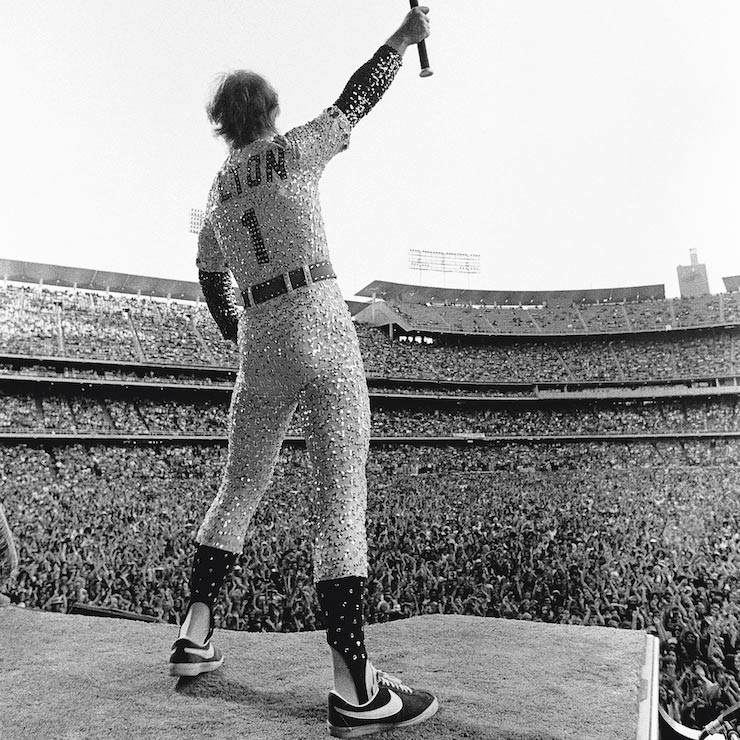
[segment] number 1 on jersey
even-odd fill
[[[258,263],[269,263],[269,256],[267,252],[256,215],[254,209],[249,209],[242,215],[241,220],[242,224],[246,227],[254,249]]]

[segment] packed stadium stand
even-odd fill
[[[368,586],[369,619],[382,621],[429,613],[453,613],[648,630],[661,639],[661,702],[684,724],[701,724],[740,698],[740,405],[739,392],[740,293],[735,292],[689,299],[666,299],[663,286],[539,293],[459,291],[375,282],[360,292],[370,302],[352,302],[371,395],[373,437],[368,467],[371,570]],[[1,497],[18,539],[22,569],[8,591],[13,603],[62,611],[86,604],[123,609],[176,624],[188,599],[187,572],[195,529],[218,485],[224,460],[228,406],[238,361],[234,346],[221,340],[195,283],[0,260],[0,429]],[[236,629],[290,631],[322,627],[311,583],[311,480],[298,418],[290,427],[277,472],[217,616],[218,625]]]

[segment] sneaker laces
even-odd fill
[[[393,688],[406,693],[413,693],[412,689],[404,684],[397,678],[385,672],[375,668],[376,672],[376,677],[379,685],[389,688]]]

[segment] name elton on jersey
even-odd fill
[[[242,172],[241,163],[231,166],[219,174],[218,181],[219,198],[222,203],[229,200],[235,195],[243,194],[244,186],[251,188],[261,185],[263,181],[273,182],[275,173],[282,180],[287,179],[287,171],[285,165],[285,153],[281,147],[275,147],[249,156],[246,163],[246,168]]]

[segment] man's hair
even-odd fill
[[[206,108],[209,119],[214,126],[214,132],[225,139],[231,147],[240,148],[265,135],[276,133],[275,122],[279,109],[277,93],[267,81],[258,74],[245,70],[238,70],[225,74],[219,79],[217,88]]]

